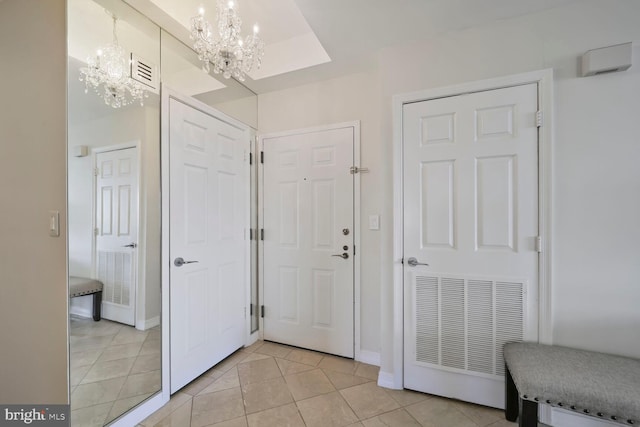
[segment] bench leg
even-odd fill
[[[538,403],[527,400],[520,399],[521,410],[520,412],[519,427],[538,427]]]
[[[508,421],[513,422],[517,420],[519,413],[519,405],[518,392],[510,372],[507,366],[505,364],[505,417]]]
[[[95,292],[93,295],[93,320],[96,321],[100,321],[101,319],[101,311],[102,295],[102,291],[98,291],[100,292]]]

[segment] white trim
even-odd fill
[[[161,105],[160,109],[161,123],[161,167],[160,171],[161,177],[161,254],[160,262],[161,266],[161,292],[162,308],[161,312],[162,354],[162,405],[170,400],[170,315],[170,278],[169,274],[170,262],[169,215],[170,211],[169,206],[169,153],[169,99],[174,92],[161,83]]]
[[[358,356],[355,359],[356,361],[380,367],[380,353],[367,350],[360,349]]]
[[[260,232],[264,227],[264,167],[260,160],[261,153],[264,151],[264,144],[262,135],[258,135],[258,141],[256,145],[257,185],[258,185],[257,192],[258,197],[257,212],[258,219],[256,233],[258,257],[258,303],[256,307],[258,311],[258,333],[259,339],[264,340],[264,320],[260,312],[264,302],[264,241],[260,237]]]
[[[398,389],[398,387],[396,387],[395,377],[394,373],[380,371],[378,376],[378,380],[377,382],[378,386],[390,389]]]
[[[252,141],[255,141],[256,132],[252,127],[248,131],[248,144],[245,153],[245,158],[246,168],[245,173],[246,187],[247,191],[246,198],[247,205],[245,221],[246,225],[245,230],[245,262],[245,269],[246,275],[245,282],[245,299],[246,303],[245,308],[245,328],[246,332],[245,341],[245,346],[249,346],[257,340],[256,335],[251,332],[252,319],[250,312],[250,307],[252,303],[251,296],[252,279],[254,274],[251,263],[251,259],[253,255],[251,248],[252,244],[250,237],[250,232],[252,225],[252,208],[251,189],[253,185],[251,178],[251,170],[252,166],[249,160],[252,152],[253,145]]]
[[[354,359],[363,361],[361,353],[367,350],[361,350],[360,346],[361,330],[361,256],[362,252],[361,241],[361,176],[357,172],[354,176],[354,192],[353,196],[354,208],[353,214],[354,224],[354,243],[356,250],[356,255],[354,259],[354,276],[353,280],[354,290],[354,333],[353,337]],[[346,128],[353,128],[353,156],[354,166],[360,167],[360,134],[360,120],[291,130],[259,135],[258,152],[264,151],[264,140],[266,139],[313,133]],[[258,230],[264,228],[264,167],[257,158],[258,170]],[[264,242],[259,239],[259,293],[259,302],[264,301]],[[264,339],[264,322],[260,316],[259,321],[259,336]],[[380,366],[379,354],[376,366]]]
[[[549,421],[539,420],[551,426],[574,427],[602,427],[619,426],[622,424],[615,422],[584,415],[554,407],[550,407],[550,411],[551,417]]]
[[[116,420],[109,424],[109,427],[129,427],[133,425],[136,425],[148,417],[159,409],[170,400],[167,396],[166,400],[164,394],[159,393],[136,406]]]
[[[361,173],[354,173],[354,191],[353,195],[354,207],[353,215],[354,233],[354,245],[356,252],[354,259],[354,359],[363,362],[380,366],[380,354],[377,355],[377,363],[365,361],[368,355],[367,351],[361,349],[361,261],[362,257],[361,234]],[[353,141],[353,166],[362,167],[361,162],[361,146],[360,121],[355,121],[350,123],[354,130]]]
[[[403,388],[403,341],[404,337],[403,300],[403,267],[401,261],[403,257],[403,159],[402,109],[404,104],[438,98],[454,96],[466,93],[476,92],[534,83],[538,84],[538,108],[544,112],[544,123],[539,132],[539,233],[543,240],[543,250],[540,256],[539,269],[538,333],[540,342],[548,344],[553,343],[552,330],[551,271],[551,199],[553,131],[553,71],[549,69],[536,71],[404,94],[395,95],[392,99],[393,129],[393,187],[394,212],[393,287],[393,328],[392,359],[393,372],[380,372],[378,383],[392,384],[390,388]]]
[[[141,319],[138,324],[138,321],[136,324],[136,329],[143,331],[145,331],[152,328],[160,325],[161,319],[160,315],[148,319]]]
[[[82,297],[82,301],[88,301],[87,306],[92,307],[92,301],[93,295],[84,295],[82,296],[72,298],[69,304],[69,314],[72,315],[81,317],[89,319],[92,319],[93,315],[92,311],[84,306],[84,304],[80,304],[76,305],[72,304],[72,301]]]

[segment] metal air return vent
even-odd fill
[[[151,62],[144,59],[134,53],[131,53],[131,78],[136,81],[141,83],[146,86],[149,91],[159,94],[159,79],[157,66]]]

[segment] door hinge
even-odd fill
[[[263,165],[264,163],[264,151],[261,151],[260,154],[260,161]]]
[[[542,253],[542,238],[541,236],[537,236],[535,239],[535,248],[538,253]]]
[[[251,227],[249,230],[249,240],[252,241],[253,241],[253,230]]]
[[[354,245],[353,248],[353,254],[355,257],[356,253],[356,245]]]
[[[253,163],[253,157],[252,153],[249,153],[249,164],[252,165]]]
[[[260,232],[260,240],[264,241],[264,229],[261,229]]]
[[[99,174],[99,168],[95,167],[93,170],[94,177],[95,176],[97,177]]]
[[[94,228],[94,235],[97,236],[99,235],[99,228]]]
[[[252,318],[253,314],[253,304],[250,304],[250,315]]]
[[[404,258],[400,258],[402,259],[400,261],[403,266],[404,264]]]
[[[360,168],[356,166],[352,166],[351,168],[350,166],[350,174],[365,173],[369,172],[369,169],[367,168]]]
[[[265,310],[264,305],[261,305],[261,310],[260,317],[263,318],[264,318]]]
[[[536,113],[536,126],[539,128],[543,126],[543,112],[540,110],[539,109]]]

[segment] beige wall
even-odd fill
[[[0,323],[0,403],[60,404],[68,402],[67,323],[66,237],[66,161],[66,37],[64,0],[4,0],[0,5],[0,89],[3,98],[0,104],[0,242]],[[60,237],[54,238],[48,235],[48,210],[60,210],[61,229]]]
[[[636,303],[640,298],[640,247],[636,244],[640,237],[640,186],[640,169],[636,166],[640,155],[640,123],[637,119],[640,109],[640,34],[637,18],[640,14],[640,2],[628,0],[585,0],[554,9],[444,36],[428,42],[407,45],[381,52],[379,62],[382,90],[382,135],[388,142],[392,137],[391,98],[394,94],[452,85],[465,82],[548,68],[554,71],[554,133],[551,212],[552,220],[551,282],[552,292],[552,331],[554,343],[569,346],[636,357],[640,357],[640,313]],[[578,59],[587,50],[635,40],[633,67],[625,72],[585,78],[579,77]],[[393,369],[386,362],[392,359],[389,347],[394,331],[383,331],[383,370]],[[383,295],[390,295],[391,272],[389,262],[383,262]],[[390,238],[382,248],[384,261],[391,259],[392,248]],[[390,199],[392,192],[388,178],[383,196]],[[402,62],[407,67],[400,73],[394,65]],[[391,145],[385,144],[385,157],[391,156]],[[389,218],[393,206],[388,202],[385,218]],[[391,324],[391,318],[383,317],[383,324]],[[392,165],[385,163],[389,178]],[[383,222],[387,232],[392,224]]]
[[[640,156],[640,123],[637,119],[640,109],[640,52],[637,42],[634,48],[634,66],[626,72],[587,78],[578,77],[578,59],[586,50],[631,41],[640,42],[640,28],[636,22],[640,12],[640,2],[628,0],[585,0],[554,9],[441,36],[432,40],[385,49],[379,53],[378,67],[367,74],[356,74],[259,96],[259,131],[263,133],[348,120],[362,120],[362,165],[371,168],[371,175],[363,175],[362,198],[363,244],[362,349],[381,352],[382,372],[392,373],[394,368],[392,342],[397,332],[393,325],[392,240],[393,213],[392,128],[392,95],[548,68],[554,71],[555,111],[553,115],[555,135],[551,213],[553,219],[551,267],[552,271],[553,339],[558,344],[640,357],[639,312],[636,303],[639,299],[640,251],[636,242],[640,239],[640,201],[639,197],[640,169],[636,164]],[[381,213],[381,231],[366,231],[367,215]]]

